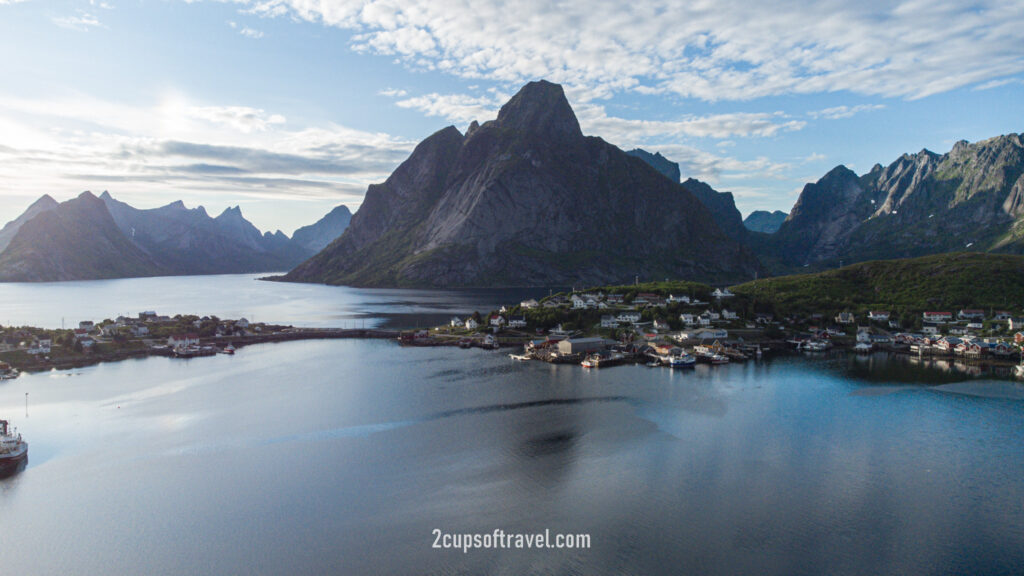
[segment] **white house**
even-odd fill
[[[728,338],[728,330],[721,328],[705,328],[694,331],[682,332],[677,336],[681,339],[693,340],[716,339],[723,339]]]
[[[90,332],[95,328],[94,323],[95,322],[89,321],[81,321],[79,324],[79,328]]]
[[[489,324],[494,327],[500,327],[506,324],[505,318],[499,315],[495,315],[490,317]]]
[[[617,316],[617,320],[622,323],[634,324],[640,321],[641,316],[640,312],[634,311],[623,311]]]
[[[735,313],[727,309],[723,309],[721,313],[721,317],[726,320],[737,320],[739,316]]]
[[[521,315],[516,316],[510,316],[508,322],[508,326],[511,328],[521,328],[526,327],[527,323],[525,316]]]
[[[582,309],[586,308],[586,304],[585,300],[581,297],[573,294],[570,299],[572,304],[572,308],[577,309]]]
[[[619,323],[614,315],[607,314],[602,316],[601,321],[601,328],[617,328]]]
[[[469,316],[464,323],[465,328],[470,330],[474,330],[479,327],[479,323],[473,318]]]
[[[653,325],[656,330],[669,330],[670,327],[667,321],[659,319],[655,319]]]
[[[51,339],[39,339],[34,347],[27,350],[27,353],[34,355],[41,354],[49,354],[51,351],[52,342]]]
[[[690,302],[690,297],[687,295],[676,296],[670,294],[666,302],[672,303],[676,303],[689,304]]]
[[[139,324],[141,325],[136,325],[132,327],[133,334],[137,337],[141,337],[149,335],[149,330],[147,326]]]
[[[836,323],[841,324],[852,324],[855,322],[855,318],[853,314],[849,312],[840,312],[835,318]]]
[[[682,313],[679,317],[682,322],[687,325],[694,325],[696,322],[695,315],[691,313]]]
[[[533,309],[538,307],[539,305],[538,301],[534,299],[529,299],[520,302],[520,307],[524,309]]]
[[[873,321],[886,322],[889,320],[890,314],[888,311],[869,311],[868,318]]]
[[[952,312],[939,312],[931,311],[929,312],[923,312],[922,317],[925,322],[940,323],[948,322],[952,320]]]
[[[985,316],[984,311],[979,309],[961,309],[958,313],[958,318],[961,320],[983,320]]]
[[[717,288],[712,292],[712,296],[719,299],[722,298],[726,298],[734,296],[732,292],[727,289],[729,288],[721,289]]]
[[[452,317],[450,321],[450,326],[454,328],[458,328],[463,326],[464,324],[462,320],[458,317]]]
[[[235,322],[235,326],[238,328],[247,329],[250,325],[250,324],[249,320],[244,317]]]

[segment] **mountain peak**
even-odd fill
[[[218,220],[232,218],[243,218],[240,208],[240,206],[235,206],[226,208],[220,215],[215,218]]]
[[[99,197],[100,199],[105,201],[113,199],[109,192],[110,191],[104,190],[100,196]]]
[[[48,194],[44,194],[32,204],[29,208],[29,210],[38,209],[47,209],[52,208],[60,204],[50,196]]]
[[[533,132],[556,138],[573,137],[582,137],[582,132],[577,119],[565,96],[562,86],[543,80],[528,83],[500,109],[496,122],[503,127],[521,131]]]

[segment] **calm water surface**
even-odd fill
[[[123,314],[133,316],[142,311],[153,310],[165,315],[186,314],[211,315],[234,319],[245,317],[252,321],[319,327],[424,327],[446,323],[452,315],[467,315],[475,311],[485,313],[506,304],[517,304],[523,299],[548,295],[549,289],[408,290],[402,289],[371,289],[259,281],[264,274],[243,274],[176,277],[139,278],[92,281],[45,283],[0,283],[0,325],[29,325],[49,328],[70,327],[85,319],[97,322]]]
[[[512,362],[503,354],[478,350],[402,349],[386,341],[310,341],[244,347],[237,355],[187,360],[153,358],[29,376],[0,384],[0,414],[10,416],[31,442],[29,468],[0,483],[0,567],[13,574],[1011,574],[1024,567],[1024,390],[1011,381],[976,378],[874,358],[802,357],[685,371],[627,365],[588,373],[578,367]],[[475,550],[468,553],[431,549],[435,527],[450,532],[556,532],[592,534],[591,550]],[[909,374],[944,379],[939,386],[920,385]]]

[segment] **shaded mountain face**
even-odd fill
[[[761,210],[751,212],[743,222],[743,224],[749,231],[768,234],[772,234],[777,231],[788,216],[788,214],[778,210],[770,212]]]
[[[44,195],[31,205],[24,213],[14,220],[6,224],[0,231],[0,254],[5,250],[20,228],[27,222],[40,213],[56,208],[58,204],[53,198],[48,195]]]
[[[134,276],[150,276],[165,273],[165,269],[126,237],[118,228],[103,202],[88,191],[75,198],[39,213],[23,224],[0,256],[0,281],[55,281],[115,278]]]
[[[720,230],[706,208],[689,192],[648,166],[597,137],[584,137],[560,86],[542,81],[528,84],[501,109],[496,120],[473,126],[466,137],[450,126],[425,139],[383,184],[370,186],[363,204],[344,233],[321,252],[285,276],[283,280],[371,286],[519,286],[632,281],[636,275],[646,278],[687,278],[718,282],[752,278],[760,266],[747,250]]]
[[[718,192],[709,185],[701,181],[689,177],[681,186],[690,192],[707,208],[718,227],[732,239],[742,242],[747,242],[747,230],[744,226],[741,214],[736,207],[732,192]]]
[[[1024,143],[1020,134],[1010,134],[975,143],[958,142],[948,154],[939,155],[926,150],[902,156],[887,167],[877,166],[860,178],[844,167],[836,168],[816,184],[806,186],[789,217],[772,238],[773,248],[780,259],[790,265],[830,265],[840,260],[847,263],[871,259],[910,257],[962,250],[1024,253]]]
[[[302,227],[295,231],[292,238],[298,244],[315,253],[323,249],[332,241],[340,236],[349,225],[352,215],[348,208],[344,205],[339,205],[314,224]]]
[[[310,256],[313,252],[287,239],[284,235],[264,234],[243,217],[238,207],[228,208],[216,218],[211,218],[202,207],[187,209],[181,200],[156,209],[141,210],[112,198],[106,191],[101,197],[121,231],[155,260],[163,265],[171,275],[260,272],[289,269]]]
[[[645,150],[637,148],[626,152],[627,155],[633,156],[645,161],[659,172],[674,182],[678,183],[681,179],[681,173],[678,163],[670,161],[658,152],[652,154]]]

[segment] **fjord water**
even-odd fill
[[[632,365],[587,372],[577,366],[511,362],[503,353],[478,350],[401,348],[391,341],[334,340],[268,344],[243,348],[236,355],[184,360],[153,358],[40,374],[0,383],[0,413],[11,417],[31,443],[29,468],[0,483],[0,565],[11,574],[824,574],[1010,574],[1024,564],[1024,425],[1024,392],[1013,381],[946,375],[947,384],[930,386],[889,379],[886,374],[947,374],[874,357],[780,357],[769,361],[681,371]],[[539,532],[591,534],[590,550],[435,550],[433,529],[454,533]]]
[[[0,325],[28,325],[48,328],[75,327],[82,320],[100,321],[151,310],[163,315],[190,314],[235,319],[246,317],[251,321],[310,327],[415,328],[447,323],[452,315],[494,310],[503,304],[516,304],[525,298],[547,296],[549,289],[523,288],[515,289],[418,290],[396,289],[365,289],[335,286],[260,281],[261,274],[233,274],[229,275],[183,276],[43,283],[0,283]]]

